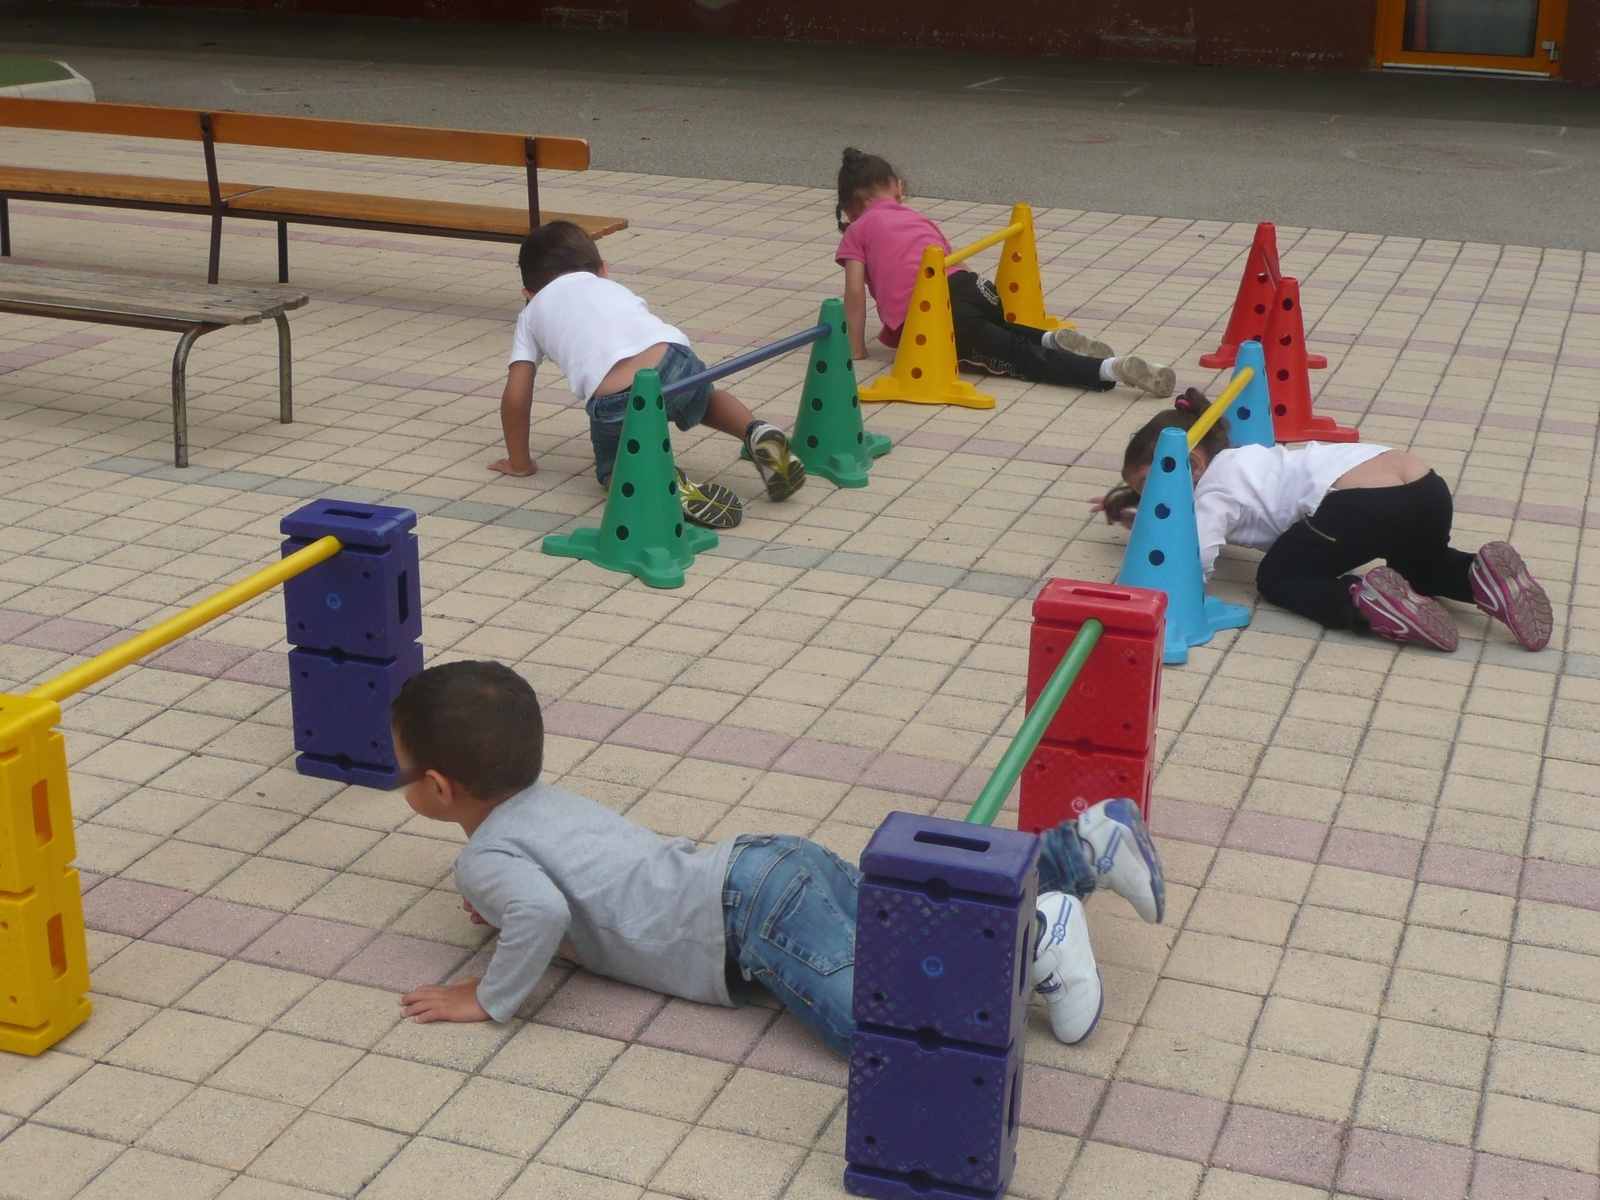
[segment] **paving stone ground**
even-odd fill
[[[1015,1196],[1029,1200],[1600,1199],[1600,818],[1593,801],[1600,713],[1600,571],[1589,527],[1600,361],[1600,285],[1588,255],[1282,228],[1285,269],[1302,280],[1323,410],[1425,457],[1456,489],[1460,545],[1511,536],[1552,592],[1558,616],[1552,649],[1529,656],[1475,613],[1448,657],[1321,631],[1269,607],[1164,675],[1154,829],[1175,886],[1166,925],[1146,927],[1114,896],[1088,906],[1108,991],[1105,1019],[1085,1046],[1061,1047],[1034,1011]],[[727,438],[675,434],[681,461],[750,497],[745,523],[670,593],[538,551],[541,535],[600,515],[583,412],[553,377],[540,380],[533,437],[541,473],[515,482],[485,471],[499,447],[497,400],[519,288],[509,247],[303,228],[293,234],[294,280],[314,297],[294,318],[297,422],[277,425],[271,329],[215,333],[191,358],[191,469],[171,468],[167,335],[0,317],[0,690],[19,691],[278,556],[277,520],[311,496],[406,504],[418,510],[428,657],[494,656],[526,673],[548,708],[548,776],[663,832],[709,842],[743,831],[804,833],[853,858],[889,809],[962,815],[1020,720],[1031,594],[1046,576],[1112,579],[1123,538],[1089,519],[1085,501],[1111,484],[1125,439],[1158,402],[994,380],[996,409],[873,407],[868,424],[896,440],[864,491],[813,482],[787,505],[768,504]],[[841,1195],[845,1068],[775,1005],[706,1009],[556,967],[512,1024],[414,1027],[398,1021],[397,991],[474,969],[487,949],[451,887],[452,831],[412,816],[399,796],[306,779],[293,772],[280,597],[272,594],[64,706],[97,1011],[89,1024],[37,1059],[0,1058],[0,1194],[17,1197],[470,1197],[474,1200],[810,1200]],[[551,207],[627,215],[633,227],[603,243],[615,271],[714,361],[806,325],[838,284],[829,195],[798,188],[590,172],[546,181]],[[1051,308],[1210,387],[1195,359],[1217,342],[1252,230],[1246,227],[1047,209],[1036,217]],[[18,259],[200,278],[207,232],[192,218],[13,203]],[[515,204],[517,178],[432,164],[324,161],[254,150],[229,154],[222,173]],[[764,416],[791,423],[804,358],[791,355],[733,383]],[[274,279],[272,228],[232,224],[223,238],[227,278]],[[98,169],[195,173],[188,147],[100,144]],[[72,137],[14,133],[7,156],[50,166],[84,161]],[[955,240],[1000,224],[1002,208],[922,200]],[[1225,551],[1215,591],[1255,606],[1252,555]]]

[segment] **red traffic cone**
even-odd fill
[[[1302,313],[1298,281],[1291,277],[1283,277],[1278,283],[1262,337],[1275,437],[1278,442],[1308,441],[1355,442],[1360,435],[1356,429],[1337,425],[1333,419],[1313,414]]]
[[[1273,222],[1260,222],[1257,228],[1227,328],[1217,352],[1200,357],[1201,366],[1213,369],[1234,367],[1238,348],[1246,341],[1263,337],[1276,289],[1282,276]],[[1324,369],[1328,365],[1325,356],[1306,353],[1306,366],[1311,369]]]

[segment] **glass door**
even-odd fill
[[[1490,70],[1553,76],[1560,75],[1560,45],[1566,21],[1566,0],[1378,0],[1376,57],[1378,65],[1470,70]]]

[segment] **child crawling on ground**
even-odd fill
[[[525,304],[517,322],[500,412],[508,456],[489,465],[491,470],[518,477],[533,475],[537,468],[529,450],[531,409],[537,367],[548,357],[565,374],[570,390],[586,404],[598,483],[607,488],[613,474],[635,372],[655,369],[664,388],[706,370],[683,333],[652,315],[643,299],[612,279],[594,241],[575,223],[557,220],[539,227],[522,244],[518,258]],[[729,391],[704,383],[666,398],[666,413],[683,431],[703,424],[740,440],[764,482],[769,499],[786,500],[805,482],[805,468],[780,429],[758,418]],[[677,480],[684,516],[714,530],[732,528],[742,519],[742,503],[732,490],[719,484],[690,481],[679,469]]]
[[[497,663],[461,661],[430,668],[408,682],[392,706],[393,735],[411,809],[428,818],[460,824],[468,839],[456,862],[455,879],[467,910],[500,932],[484,976],[416,988],[400,999],[403,1015],[418,1022],[509,1020],[526,1001],[565,939],[587,970],[621,981],[698,1002],[730,1006],[742,1003],[751,980],[768,987],[793,1014],[842,1056],[849,1052],[859,871],[819,844],[790,835],[742,835],[701,850],[685,838],[666,839],[590,800],[540,781],[544,728],[535,692],[517,673]],[[1042,834],[1038,907],[1040,930],[1030,980],[1047,1001],[1055,1035],[1070,1044],[1086,1039],[1101,1014],[1102,990],[1080,900],[1107,886],[1130,901],[1148,922],[1161,922],[1165,899],[1162,865],[1135,804],[1111,799]]]

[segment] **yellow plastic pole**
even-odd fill
[[[330,558],[341,550],[343,544],[334,536],[326,536],[235,584],[30,691],[27,695],[31,698],[58,702],[103,679],[306,570]]]
[[[947,266],[961,262],[972,255],[1004,241],[1023,230],[1023,223],[1017,222],[955,251],[944,258]]]
[[[1251,367],[1242,367],[1237,373],[1227,387],[1188,431],[1187,438],[1190,449],[1195,448],[1218,420],[1222,418],[1226,411],[1255,375]]]

